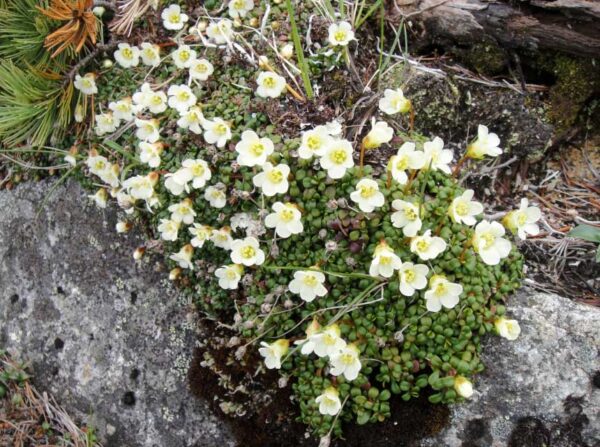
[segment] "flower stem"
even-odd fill
[[[361,142],[360,153],[360,159],[359,172],[359,176],[362,177],[363,175],[364,156],[365,152],[365,147],[364,142]]]
[[[459,160],[453,170],[452,175],[455,179],[456,178],[462,166],[468,158],[467,154],[465,153]]]

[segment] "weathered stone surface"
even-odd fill
[[[435,438],[424,442],[426,446],[452,446],[497,447],[508,445],[512,447],[579,447],[600,445],[600,311],[596,308],[575,303],[568,299],[553,295],[538,293],[524,289],[510,300],[510,312],[520,323],[522,330],[521,336],[514,343],[497,337],[487,339],[483,357],[488,369],[475,380],[476,393],[468,403],[453,406],[450,425]]]
[[[36,221],[37,207],[49,189],[48,183],[21,185],[15,191],[0,191],[0,344],[32,362],[36,382],[42,391],[50,391],[67,410],[97,427],[106,446],[126,447],[235,446],[227,427],[210,413],[207,405],[193,398],[186,387],[186,369],[198,335],[192,308],[168,285],[159,259],[148,257],[136,265],[130,254],[143,240],[136,232],[118,237],[113,230],[117,218],[113,210],[100,211],[85,202],[83,190],[73,182],[59,189]],[[579,447],[600,445],[600,311],[557,296],[524,290],[510,300],[510,313],[521,322],[522,335],[515,343],[491,336],[483,352],[487,370],[475,380],[477,393],[470,402],[452,407],[451,423],[437,437],[420,442],[422,446],[529,447]]]
[[[87,200],[81,188],[75,182],[59,188],[36,220],[35,214],[49,187],[47,182],[19,186],[15,191],[0,191],[0,346],[32,362],[36,382],[41,391],[50,391],[68,411],[97,428],[106,446],[131,447],[172,447],[233,445],[226,430],[205,405],[189,394],[186,381],[187,368],[197,336],[193,311],[165,281],[165,272],[157,273],[160,263],[150,257],[137,264],[130,255],[143,240],[134,232],[122,237],[115,234],[116,213],[110,209],[99,211]]]

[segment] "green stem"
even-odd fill
[[[292,5],[291,0],[286,0],[286,4],[290,22],[292,37],[298,61],[298,64],[301,70],[301,75],[303,82],[306,95],[308,99],[313,99],[314,95],[311,83],[310,81],[308,65],[304,56],[302,45],[300,39],[298,30],[295,19],[293,6]]]
[[[358,304],[368,296],[376,287],[381,286],[382,283],[378,282],[373,284],[368,287],[362,292],[349,304],[336,313],[336,314],[327,324],[327,326],[334,324],[337,321],[346,313],[348,312],[348,309],[351,309]]]
[[[268,270],[284,270],[305,271],[309,271],[320,272],[325,274],[344,278],[344,277],[360,279],[370,279],[378,282],[382,281],[380,278],[374,277],[367,274],[357,273],[349,273],[333,272],[314,268],[310,267],[292,266],[261,266]]]
[[[355,30],[359,30],[358,29],[373,13],[379,6],[383,4],[383,0],[377,0],[369,9],[366,14],[358,19],[356,24],[355,26]]]

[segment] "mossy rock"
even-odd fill
[[[464,144],[465,140],[473,137],[479,124],[486,125],[500,136],[505,151],[532,162],[539,161],[552,142],[554,128],[544,118],[544,105],[540,99],[533,95],[523,95],[509,88],[492,87],[474,82],[455,78],[449,75],[437,74],[399,65],[388,74],[384,84],[386,88],[403,88],[406,95],[410,98],[417,113],[415,117],[415,130],[426,135],[438,135],[448,142]]]

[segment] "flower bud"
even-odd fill
[[[263,69],[267,69],[269,65],[269,62],[267,56],[263,56],[265,55],[259,57],[259,67]]]
[[[292,58],[294,53],[294,49],[292,44],[288,43],[282,47],[280,51],[283,58],[287,59],[291,59]]]
[[[95,15],[100,18],[104,15],[105,11],[105,8],[101,6],[97,6],[99,7],[94,7],[92,11],[94,15]]]
[[[105,59],[102,63],[102,66],[105,68],[111,68],[113,65],[113,61],[109,59]]]
[[[454,383],[454,388],[458,395],[464,398],[470,398],[473,393],[473,387],[471,382],[466,378],[462,376],[456,376]]]
[[[132,224],[129,222],[125,221],[121,221],[116,224],[116,229],[117,233],[125,233],[129,231],[132,227]]]
[[[85,116],[84,109],[82,105],[78,104],[75,109],[74,116],[75,121],[78,123],[84,122],[83,121]]]
[[[181,275],[182,271],[181,268],[177,267],[175,268],[173,268],[169,273],[169,280],[174,281],[178,279]]]
[[[136,260],[140,260],[143,256],[145,252],[145,247],[137,247],[133,254],[133,258]]]

